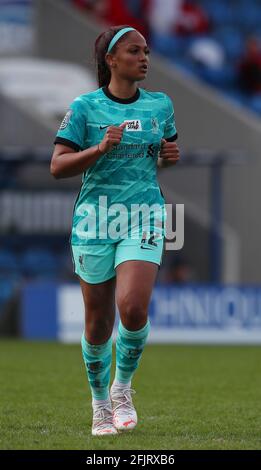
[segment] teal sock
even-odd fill
[[[99,345],[93,345],[87,342],[87,341],[83,332],[81,343],[82,345],[82,351],[83,357],[92,394],[92,398],[99,400],[107,400],[109,397],[109,392],[110,374],[112,358],[112,336],[106,343]]]
[[[122,383],[126,384],[130,382],[134,373],[138,366],[150,329],[150,324],[149,319],[147,323],[142,329],[135,331],[129,331],[123,326],[121,322],[119,324],[118,334],[116,342],[116,371],[115,380]]]

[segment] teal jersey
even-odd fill
[[[117,126],[127,121],[120,144],[107,153],[103,155],[90,167],[85,171],[82,177],[82,185],[74,207],[72,234],[71,241],[73,245],[80,245],[102,243],[114,243],[117,238],[132,238],[141,225],[141,212],[139,207],[146,205],[156,209],[150,213],[146,230],[158,237],[163,237],[165,233],[165,221],[166,217],[165,202],[157,180],[157,161],[162,138],[169,140],[175,140],[177,136],[174,119],[174,112],[172,102],[166,94],[159,92],[151,92],[138,88],[135,96],[129,99],[121,99],[113,96],[105,86],[89,93],[81,95],[74,100],[62,122],[54,142],[68,146],[77,151],[87,149],[101,142],[109,125]],[[118,234],[115,238],[115,229]]]

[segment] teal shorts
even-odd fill
[[[109,244],[79,245],[72,245],[72,253],[75,273],[82,279],[88,283],[95,284],[108,280],[116,275],[115,269],[120,263],[131,260],[136,260],[152,262],[160,266],[161,265],[163,249],[164,239],[157,239],[157,243],[153,244],[145,243],[141,243],[140,239],[123,239],[117,242]]]

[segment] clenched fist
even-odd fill
[[[169,142],[164,139],[162,139],[161,144],[161,148],[159,156],[159,158],[163,160],[158,160],[160,168],[162,166],[174,165],[179,161],[179,150],[178,145],[174,142]]]
[[[126,123],[122,123],[119,127],[115,126],[112,126],[108,127],[103,139],[99,145],[99,150],[104,154],[112,150],[112,148],[120,143],[123,135],[123,131],[128,123],[124,122]]]

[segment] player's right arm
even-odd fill
[[[74,149],[68,145],[65,145],[61,143],[56,143],[51,161],[50,170],[51,174],[56,178],[63,178],[72,177],[82,173],[92,165],[103,155],[111,150],[114,145],[118,145],[122,138],[123,131],[126,126],[125,122],[118,127],[114,126],[109,126],[101,142],[98,144],[78,152]]]

